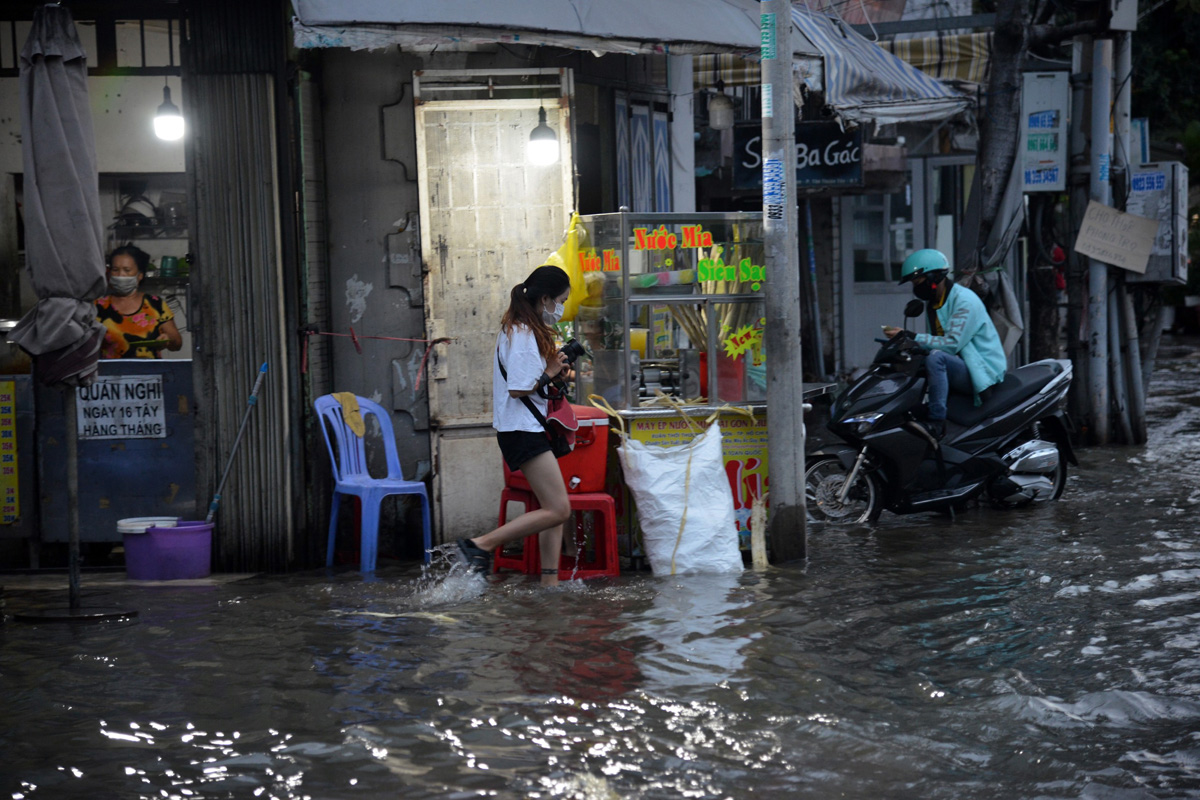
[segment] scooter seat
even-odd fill
[[[1038,363],[1025,366],[1007,373],[1001,382],[992,386],[987,397],[979,407],[975,406],[973,397],[951,393],[947,403],[947,419],[961,426],[970,427],[979,423],[1001,410],[1015,406],[1034,395],[1063,370],[1057,363]]]

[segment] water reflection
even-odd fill
[[[115,627],[0,626],[0,676],[5,690],[0,795],[13,798],[442,797],[649,798],[766,796],[972,798],[1200,798],[1200,537],[1195,520],[1200,498],[1200,361],[1187,352],[1163,363],[1153,386],[1151,440],[1147,447],[1085,450],[1061,503],[1015,512],[974,511],[958,517],[886,517],[878,527],[813,530],[809,563],[738,576],[661,578],[638,574],[547,591],[520,577],[480,580],[446,570],[392,569],[367,582],[353,572],[264,578],[205,591],[179,587],[130,588],[97,603],[138,608],[138,624]],[[8,611],[37,603],[37,596],[8,593]]]
[[[643,636],[647,644],[638,652],[637,665],[645,679],[644,688],[649,692],[681,689],[687,687],[709,687],[725,682],[746,679],[741,673],[746,660],[743,650],[762,634],[745,624],[742,613],[753,604],[755,596],[753,589],[742,586],[741,577],[735,574],[718,574],[660,578],[652,580],[653,592],[649,606],[640,612],[629,614],[625,622],[629,632]]]

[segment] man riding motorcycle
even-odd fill
[[[926,303],[928,321],[932,332],[916,334],[891,326],[885,326],[883,332],[889,339],[901,334],[913,337],[917,344],[932,351],[925,362],[928,378],[928,430],[939,440],[944,436],[949,392],[973,396],[976,407],[980,405],[982,396],[993,386],[1004,379],[1007,361],[999,336],[981,300],[973,291],[953,283],[949,277],[950,265],[945,255],[934,248],[913,252],[902,264],[899,284],[912,281],[914,296]]]

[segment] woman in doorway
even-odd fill
[[[143,293],[139,288],[149,264],[149,255],[134,245],[125,245],[114,250],[110,256],[107,273],[109,294],[96,300],[97,319],[107,328],[100,353],[102,358],[161,358],[161,350],[179,351],[182,347],[182,337],[174,320],[174,315],[161,298]]]
[[[538,532],[542,585],[557,585],[564,524],[572,513],[566,486],[543,426],[521,399],[527,396],[544,416],[548,405],[539,392],[567,368],[567,358],[556,348],[554,325],[561,319],[570,288],[569,276],[560,267],[547,265],[536,268],[527,279],[510,290],[510,304],[502,319],[493,366],[493,422],[501,452],[510,469],[522,471],[531,486],[540,507],[478,537],[457,541],[457,555],[473,572],[488,573],[494,551],[506,543]]]

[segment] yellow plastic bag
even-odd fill
[[[582,301],[587,298],[588,294],[579,257],[580,252],[587,247],[587,231],[580,223],[579,213],[573,213],[562,246],[547,257],[543,265],[559,266],[570,276],[570,293],[564,305],[565,309],[563,321],[573,320]]]

